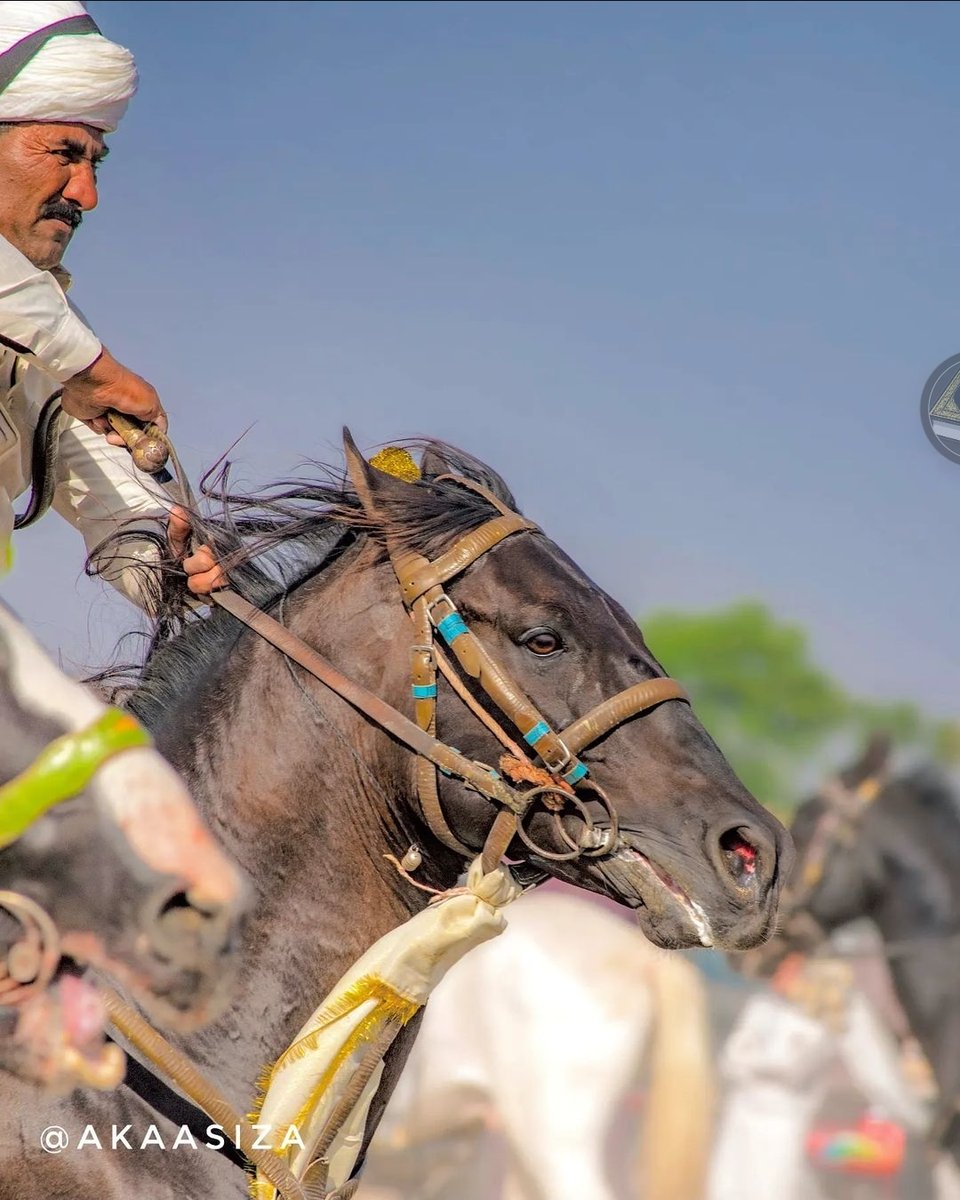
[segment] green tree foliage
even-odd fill
[[[875,729],[889,731],[899,745],[920,746],[943,761],[960,761],[960,726],[954,723],[931,721],[911,702],[877,703],[853,697],[811,658],[806,632],[798,625],[780,621],[760,603],[744,602],[722,609],[695,614],[664,611],[653,613],[642,624],[647,642],[670,674],[682,680],[690,693],[699,716],[749,788],[768,806],[786,814],[796,802],[798,781],[820,763],[824,771],[845,743],[849,748]]]

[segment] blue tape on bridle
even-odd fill
[[[459,613],[454,612],[441,620],[436,627],[438,631],[447,643],[451,644],[456,638],[469,632],[468,628]]]
[[[436,629],[449,645],[456,639],[470,631],[459,613],[455,611],[436,624]],[[546,736],[552,732],[549,725],[541,719],[533,728],[523,735],[526,742],[533,747]],[[588,773],[588,768],[581,762],[577,761],[562,777],[571,786],[583,779]],[[431,699],[437,696],[437,686],[433,685],[412,685],[412,691],[414,699]],[[450,773],[440,768],[445,775]]]
[[[577,762],[575,766],[565,773],[562,777],[568,784],[573,785],[583,779],[588,773],[588,768],[581,762]]]
[[[528,732],[523,735],[526,742],[533,746],[545,736],[551,732],[549,727],[544,721],[540,721]]]

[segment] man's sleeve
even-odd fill
[[[102,576],[138,606],[150,612],[152,591],[149,581],[158,558],[157,537],[164,538],[169,504],[158,490],[151,487],[148,477],[137,471],[126,449],[110,445],[104,438],[75,419],[60,418],[65,422],[60,438],[57,484],[52,506],[82,533],[88,551]],[[140,536],[125,538],[119,546],[103,547],[104,540],[121,527]]]
[[[0,236],[0,342],[20,354],[28,355],[58,381],[65,382],[92,364],[102,351],[101,342],[69,303],[61,287],[49,272],[39,270],[9,242]]]

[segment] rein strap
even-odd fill
[[[415,753],[429,760],[442,770],[461,779],[493,801],[518,814],[524,813],[526,807],[521,793],[511,788],[491,769],[469,759],[420,728],[397,709],[342,673],[320,654],[279,622],[230,589],[226,588],[211,593],[209,599],[254,631]]]

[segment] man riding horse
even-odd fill
[[[104,135],[115,130],[138,83],[131,52],[103,37],[80,2],[5,2],[0,3],[0,545],[6,545],[14,527],[13,501],[30,487],[32,447],[46,402],[62,388],[51,505],[81,532],[100,573],[138,605],[148,606],[136,564],[153,559],[164,519],[171,548],[182,560],[190,590],[206,593],[223,578],[206,547],[187,554],[189,524],[182,509],[169,514],[138,472],[106,418],[108,409],[166,428],[166,417],[154,387],[115,360],[65,296],[70,277],[61,268],[62,257],[85,212],[97,206],[97,168],[107,154]],[[97,550],[118,525],[132,521],[145,532],[143,540],[126,545],[122,559]]]

